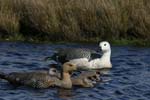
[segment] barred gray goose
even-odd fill
[[[35,88],[47,88],[56,86],[57,87],[65,88],[69,89],[72,88],[72,84],[71,77],[69,73],[70,72],[76,70],[76,66],[73,64],[69,62],[67,62],[63,64],[63,66],[62,79],[59,78],[53,75],[50,75],[50,72],[41,71],[29,72],[13,72],[9,74],[4,73],[0,73],[0,78],[6,80],[10,83],[14,85],[23,85]],[[51,74],[53,74],[52,72]]]

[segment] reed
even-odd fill
[[[131,41],[137,39],[148,41],[150,38],[150,0],[0,0],[0,36],[2,39],[7,38],[17,40],[28,40],[35,41],[33,40],[46,41],[86,41],[111,40],[109,41],[116,40],[120,40],[125,39]]]

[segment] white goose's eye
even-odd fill
[[[106,46],[106,44],[103,45]]]

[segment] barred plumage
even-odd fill
[[[11,83],[15,85],[24,85],[29,86],[35,88],[47,88],[53,85],[53,86],[57,85],[55,83],[60,81],[61,80],[55,77],[53,77],[45,72],[46,73],[40,72],[36,71],[38,72],[26,72],[22,73],[16,72],[8,74],[5,74],[5,79],[9,81]]]
[[[54,54],[51,58],[56,61],[59,62],[64,63],[71,60],[75,59],[86,58],[89,60],[100,57],[100,56],[96,51],[88,49],[82,48],[61,48],[63,49],[58,49],[57,53]]]

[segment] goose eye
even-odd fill
[[[96,78],[98,77],[94,76],[92,77]]]
[[[56,70],[54,69],[50,70],[53,72],[56,72]]]
[[[91,78],[93,77],[88,77],[89,80],[93,79]]]
[[[99,70],[98,72],[97,70],[96,74],[100,74]]]
[[[56,72],[56,70],[53,70],[53,72]]]
[[[106,44],[103,45],[106,46]]]
[[[67,64],[71,67],[74,65],[71,64]]]

